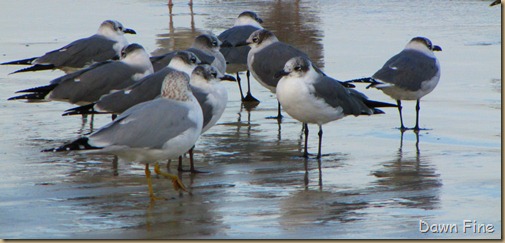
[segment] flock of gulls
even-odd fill
[[[60,147],[42,150],[46,152],[53,152],[77,150],[82,152],[117,155],[120,160],[144,163],[150,198],[153,202],[157,198],[152,190],[150,163],[154,163],[154,172],[171,180],[176,190],[187,190],[177,175],[160,171],[157,161],[171,159],[179,159],[178,170],[183,171],[181,155],[190,154],[190,172],[197,173],[193,163],[192,151],[200,135],[216,124],[226,108],[228,97],[226,88],[220,82],[224,80],[238,81],[242,102],[259,102],[250,91],[250,74],[263,86],[276,95],[278,102],[278,115],[274,118],[282,120],[281,108],[290,116],[303,123],[305,138],[304,157],[310,156],[307,151],[308,123],[317,124],[319,128],[319,142],[317,158],[321,158],[322,125],[349,115],[358,116],[384,113],[380,107],[398,107],[402,131],[409,129],[420,131],[419,120],[420,99],[435,88],[440,78],[440,65],[433,52],[442,50],[425,37],[413,37],[402,51],[392,57],[373,76],[345,81],[339,81],[327,75],[312,62],[306,53],[287,43],[282,42],[270,31],[262,27],[262,21],[255,12],[245,11],[238,16],[234,25],[217,36],[211,33],[202,34],[196,37],[191,47],[185,50],[179,50],[158,56],[150,56],[140,44],[129,44],[124,35],[136,33],[114,20],[106,20],[100,26],[97,33],[89,37],[77,40],[61,48],[37,57],[3,63],[1,65],[29,65],[13,73],[58,69],[63,70],[66,74],[51,81],[47,85],[18,91],[19,95],[8,100],[38,100],[67,102],[78,106],[63,113],[69,115],[112,114],[113,121],[92,133]],[[355,89],[354,83],[367,83],[369,87],[377,88],[396,100],[396,104],[371,100]],[[416,125],[411,129],[403,125],[401,100],[416,100]],[[245,97],[240,82],[239,71],[247,74],[248,89]],[[225,73],[236,73],[236,78]]]

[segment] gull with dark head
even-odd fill
[[[275,93],[280,77],[275,77],[274,74],[283,68],[287,61],[294,57],[298,57],[300,56],[309,59],[308,55],[296,48],[288,44],[282,42],[271,32],[265,29],[261,29],[252,33],[248,39],[244,42],[237,44],[238,46],[249,45],[251,49],[248,54],[247,61],[247,65],[254,78],[263,86],[268,89],[273,93]],[[278,107],[278,113],[276,119],[280,120],[282,119],[281,110],[281,105],[279,102]],[[319,73],[325,75],[319,68],[312,64],[314,70]]]
[[[60,77],[51,81],[49,85],[37,87],[19,91],[16,93],[29,93],[27,94],[9,98],[8,100],[25,99],[32,101],[62,101],[74,104],[83,105],[89,104],[98,100],[102,95],[107,94],[113,90],[119,90],[132,85],[137,81],[154,72],[148,56],[143,47],[137,44],[131,44],[123,48],[121,61],[108,61],[95,64],[89,67]]]
[[[153,192],[150,174],[149,164],[169,158],[176,158],[194,146],[201,133],[203,124],[203,117],[201,107],[191,91],[189,84],[189,78],[187,74],[180,72],[172,72],[165,77],[161,91],[161,95],[156,99],[138,104],[126,110],[112,122],[86,137],[82,137],[72,142],[53,149],[44,150],[44,152],[53,152],[76,150],[102,154],[112,154],[118,156],[120,160],[140,162],[145,164],[145,172],[149,189],[149,195],[152,201],[158,199]],[[154,169],[156,173],[171,179],[176,190],[186,190],[178,176],[160,171],[157,162]]]
[[[396,105],[370,100],[363,94],[353,89],[346,88],[338,81],[322,74],[316,70],[310,60],[304,56],[300,56],[289,59],[285,64],[284,68],[276,73],[275,76],[280,79],[277,85],[277,98],[283,108],[290,116],[304,124],[305,138],[304,157],[308,157],[307,147],[308,133],[308,123],[317,124],[319,127],[319,142],[317,158],[321,158],[322,130],[322,125],[332,121],[337,120],[349,115],[354,115],[352,116],[379,114],[384,112],[375,107],[396,107]]]
[[[437,45],[433,45],[429,39],[424,37],[415,37],[409,41],[403,50],[391,58],[370,78],[356,79],[348,82],[366,82],[371,83],[368,87],[374,87],[382,91],[397,101],[401,124],[400,129],[404,131],[408,129],[404,125],[403,121],[401,100],[416,100],[416,124],[413,130],[420,131],[419,122],[420,99],[434,90],[439,81],[441,73],[439,61],[434,54],[434,51],[442,51],[441,47]]]
[[[168,66],[139,80],[134,84],[122,90],[117,90],[105,95],[101,96],[99,100],[90,104],[73,108],[66,111],[63,115],[92,114],[102,114],[106,113],[110,114],[120,114],[132,106],[155,98],[160,95],[160,91],[163,81],[168,74],[174,72],[181,72],[185,73],[189,76],[200,61],[194,53],[186,51],[178,51],[171,60]]]
[[[247,59],[248,53],[251,48],[248,46],[236,46],[238,43],[245,42],[253,32],[264,28],[261,26],[262,20],[255,12],[249,11],[244,11],[239,15],[235,21],[234,26],[222,32],[218,37],[222,43],[220,51],[227,61],[227,72],[232,73],[236,73],[237,80],[242,102],[259,102],[256,98],[252,96],[250,88],[250,73],[247,67]],[[239,74],[242,71],[246,71],[246,74],[248,86],[248,90],[246,96],[243,95]]]
[[[106,61],[112,59],[119,59],[121,55],[121,50],[129,44],[123,34],[137,34],[134,30],[126,28],[119,22],[114,20],[107,20],[102,22],[96,34],[86,38],[79,39],[59,49],[48,52],[40,57],[36,57],[2,63],[1,65],[33,65],[29,67],[13,72],[14,73],[32,71],[60,69],[68,73],[88,66],[94,63]]]

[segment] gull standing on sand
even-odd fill
[[[101,96],[99,100],[90,104],[73,108],[65,111],[67,112],[62,115],[93,114],[120,114],[127,109],[139,103],[154,99],[155,98],[160,95],[160,91],[164,80],[167,74],[174,72],[182,72],[190,76],[193,70],[201,62],[194,53],[186,51],[178,51],[171,60],[168,66],[139,80],[134,84],[124,89],[111,92],[111,93]]]
[[[44,70],[61,69],[67,73],[72,72],[85,67],[94,63],[106,61],[112,59],[119,59],[121,55],[121,50],[129,43],[124,36],[125,33],[130,34],[137,34],[134,30],[126,28],[119,22],[114,20],[107,20],[102,22],[96,34],[86,38],[79,39],[59,49],[48,52],[43,56],[14,61],[3,63],[0,65],[34,65],[27,68],[18,70],[12,73]]]
[[[304,157],[308,157],[307,147],[308,133],[308,123],[318,124],[319,128],[319,142],[317,158],[321,158],[322,130],[322,125],[331,121],[337,120],[349,115],[365,115],[380,114],[384,112],[374,107],[396,107],[396,105],[376,101],[368,100],[365,95],[353,89],[346,88],[338,81],[322,74],[316,70],[308,58],[302,56],[295,57],[286,62],[285,67],[274,75],[280,79],[277,85],[277,90],[276,94],[278,100],[286,112],[295,119],[300,121],[304,124],[305,136]]]
[[[173,72],[168,74],[164,80],[160,98],[135,105],[124,112],[112,122],[86,137],[82,137],[70,143],[54,149],[43,150],[45,152],[58,151],[81,150],[102,154],[112,154],[118,156],[120,160],[145,163],[145,172],[148,184],[149,194],[151,201],[158,199],[153,192],[149,164],[169,158],[176,158],[194,146],[202,131],[203,119],[202,111],[198,102],[189,87],[189,77],[184,72]],[[161,172],[156,162],[155,167],[156,173],[172,180],[173,185],[176,190],[186,190],[180,179],[175,175]]]
[[[441,47],[437,45],[433,45],[429,39],[424,37],[413,37],[408,43],[402,51],[388,60],[371,78],[366,78],[347,81],[350,82],[365,82],[372,83],[366,88],[373,87],[379,89],[397,101],[401,124],[400,130],[407,130],[403,122],[401,100],[416,100],[416,124],[413,130],[420,131],[419,122],[420,99],[434,90],[438,83],[441,75],[439,62],[433,52],[436,51],[442,51]]]
[[[251,11],[244,11],[236,19],[233,27],[222,32],[218,37],[222,43],[220,51],[227,61],[227,72],[232,73],[236,73],[236,75],[242,102],[259,102],[256,98],[252,96],[250,86],[250,72],[247,67],[247,59],[249,51],[252,48],[248,46],[236,46],[238,43],[245,42],[253,32],[264,28],[260,25],[264,21],[256,15],[258,14]],[[242,90],[239,74],[239,71],[246,71],[248,90],[246,96],[244,97]]]
[[[85,69],[74,72],[53,80],[49,85],[18,91],[16,93],[30,93],[23,95],[9,98],[9,100],[23,99],[32,100],[64,101],[69,103],[81,105],[89,104],[98,100],[102,95],[107,94],[111,91],[125,88],[133,84],[138,80],[152,73],[153,69],[148,55],[142,46],[135,44],[131,44],[123,49],[121,61],[108,61],[95,64]]]

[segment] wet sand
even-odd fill
[[[371,75],[414,36],[425,36],[444,49],[437,54],[441,64],[442,76],[438,87],[421,101],[421,126],[427,128],[417,135],[411,131],[400,133],[397,109],[386,109],[386,114],[368,117],[349,117],[324,125],[323,156],[322,160],[302,158],[301,123],[286,115],[281,124],[265,117],[276,115],[277,103],[274,95],[252,80],[252,93],[262,103],[251,109],[242,108],[236,83],[225,83],[229,92],[229,103],[221,120],[198,141],[195,152],[196,167],[210,173],[191,175],[185,172],[180,176],[191,192],[180,194],[174,191],[169,181],[159,178],[153,180],[155,193],[167,199],[149,204],[143,164],[122,163],[114,170],[111,156],[92,156],[75,153],[41,153],[40,150],[60,145],[91,131],[90,120],[83,122],[80,117],[62,117],[61,112],[74,106],[59,102],[29,103],[7,100],[16,90],[42,85],[63,74],[59,71],[7,75],[20,66],[0,66],[1,145],[0,202],[0,239],[261,239],[296,238],[309,239],[484,238],[496,239],[501,237],[501,66],[500,7],[488,7],[488,1],[392,1],[358,1],[275,2],[219,1],[196,1],[192,9],[183,1],[176,1],[170,13],[165,1],[90,1],[75,3],[64,1],[17,1],[0,3],[3,36],[0,40],[0,62],[35,56],[60,47],[73,40],[93,34],[101,21],[112,18],[137,31],[137,36],[126,36],[131,43],[138,42],[153,54],[189,47],[195,35],[208,30],[218,34],[232,25],[235,17],[243,10],[255,10],[279,39],[305,50],[329,76],[344,80]],[[458,224],[459,233],[421,233],[420,220],[433,224]],[[480,224],[494,224],[494,233],[463,233],[463,220],[475,220]],[[415,102],[404,102],[404,118],[407,125],[414,126]],[[395,102],[381,92],[358,85],[357,89],[367,94],[371,99]],[[311,125],[309,140],[309,152],[317,153],[317,126]],[[110,122],[110,116],[94,116],[93,129]],[[176,172],[174,161],[170,168]]]

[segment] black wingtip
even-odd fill
[[[95,147],[91,145],[88,143],[89,139],[88,137],[82,137],[70,143],[61,146],[56,148],[46,149],[45,149],[40,152],[60,152],[65,151],[82,150],[101,149],[100,147]]]
[[[65,113],[62,114],[62,116],[76,115],[95,114],[102,114],[99,112],[95,111],[94,107],[95,103],[91,103],[91,104],[81,106],[65,110]]]
[[[35,71],[52,70],[55,69],[55,66],[51,64],[47,65],[36,64],[36,65],[31,66],[23,69],[17,70],[13,72],[9,73],[10,74],[20,73],[24,72]]]
[[[30,58],[18,60],[8,62],[0,63],[0,65],[32,65],[32,62],[38,57],[33,57],[31,58]]]
[[[11,97],[7,99],[10,100],[18,100],[22,99],[31,100],[44,100],[46,95],[48,95],[45,93],[30,93],[32,94],[27,94]]]

